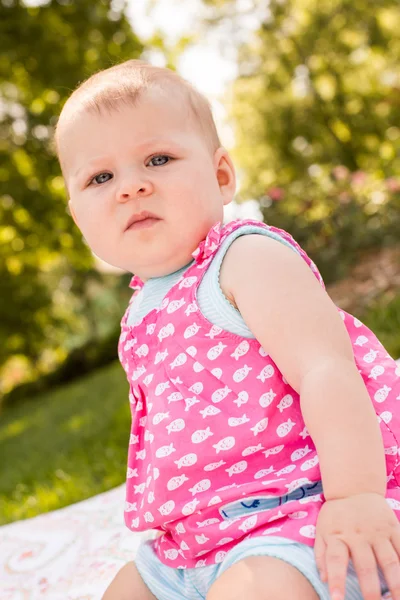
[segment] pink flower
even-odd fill
[[[284,195],[284,189],[279,187],[273,187],[268,190],[267,189],[267,194],[272,201],[279,201],[283,199]]]
[[[347,179],[349,172],[348,168],[343,165],[339,165],[339,166],[333,168],[332,173],[336,180],[338,180],[338,181]]]
[[[390,192],[395,193],[400,191],[400,180],[394,177],[391,177],[385,180],[386,182],[387,188]]]
[[[359,170],[354,172],[351,175],[351,180],[355,185],[359,185],[360,186],[364,184],[367,178],[367,174],[363,171]]]

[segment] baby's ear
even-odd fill
[[[236,175],[234,166],[231,158],[228,152],[225,148],[221,147],[216,150],[214,157],[214,162],[216,175],[224,205],[229,204],[234,198],[236,190]]]
[[[73,208],[72,205],[71,201],[68,202],[68,207],[70,214],[78,228],[79,228],[79,226],[77,218]]]

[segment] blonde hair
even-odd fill
[[[140,60],[129,60],[96,73],[80,84],[68,99],[61,113],[55,134],[55,148],[59,155],[59,128],[66,114],[75,112],[77,108],[91,112],[114,111],[121,103],[136,105],[143,94],[146,90],[155,89],[170,96],[172,92],[180,95],[200,129],[212,151],[215,152],[221,145],[215,123],[213,118],[210,104],[207,99],[188,82],[172,70],[155,66]]]

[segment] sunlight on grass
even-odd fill
[[[119,485],[125,480],[130,424],[130,414],[128,398],[128,387],[122,367],[116,362],[71,384],[9,407],[2,413],[0,423],[0,456],[4,457],[1,467],[0,488],[0,524],[29,517],[79,501]]]

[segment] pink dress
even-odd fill
[[[298,395],[257,340],[244,338],[213,325],[202,315],[196,300],[196,293],[203,275],[225,237],[242,225],[251,224],[276,232],[297,249],[322,285],[323,281],[315,265],[288,233],[255,221],[234,221],[226,226],[215,225],[193,255],[195,260],[164,298],[161,305],[132,326],[127,325],[128,309],[121,322],[122,330],[119,346],[119,357],[128,378],[132,420],[129,447],[126,492],[125,523],[133,532],[157,528],[165,533],[154,541],[155,551],[162,562],[170,567],[191,568],[221,562],[228,551],[240,541],[249,537],[274,534],[313,546],[317,516],[324,500],[317,452],[303,421]],[[338,309],[352,341],[355,359],[369,393],[379,420],[385,448],[387,469],[387,499],[391,507],[400,514],[400,479],[398,438],[400,431],[400,373],[395,362],[370,330],[350,314]],[[135,276],[130,287],[141,287],[142,283]]]

